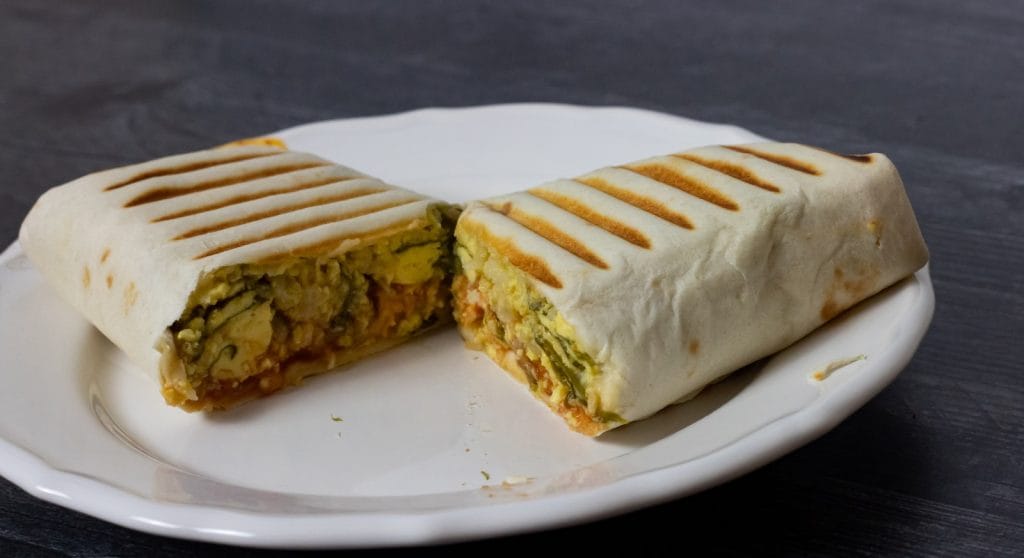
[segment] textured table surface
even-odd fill
[[[737,481],[691,497],[595,524],[429,550],[435,552],[536,551],[557,546],[588,553],[608,552],[610,539],[652,550],[667,545],[714,554],[886,554],[906,556],[1021,555],[1024,551],[1024,79],[1024,3],[1003,1],[745,2],[478,2],[296,2],[245,0],[210,2],[131,2],[3,0],[0,14],[0,244],[13,242],[21,219],[44,189],[90,171],[321,119],[389,113],[422,107],[537,101],[642,107],[706,120],[735,123],[772,138],[800,140],[847,152],[875,150],[889,154],[901,170],[931,251],[937,308],[933,325],[917,355],[896,382],[830,434]],[[161,538],[131,531],[37,500],[0,478],[0,555],[247,555],[253,551]]]

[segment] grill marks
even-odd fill
[[[468,232],[483,239],[485,243],[507,259],[511,265],[516,267],[552,288],[559,289],[563,286],[558,277],[551,271],[546,262],[542,259],[524,252],[510,239],[490,234],[486,227],[474,221],[460,222],[459,227],[465,227]]]
[[[208,161],[193,163],[181,164],[176,166],[164,167],[142,172],[120,182],[107,186],[103,191],[111,191],[151,178],[181,174],[188,172],[205,169],[230,163],[254,159],[279,154],[278,152],[249,153],[232,155],[226,152],[224,157]]]
[[[197,260],[215,255],[269,239],[277,238],[319,226],[348,220],[393,208],[418,202],[421,198],[412,198],[388,202],[369,207],[323,217],[318,217],[279,227],[266,232],[261,235],[236,241],[210,249],[194,257]]]
[[[348,200],[384,191],[384,188],[366,188],[324,196],[290,205],[271,209],[258,213],[250,214],[239,218],[222,221],[218,223],[193,229],[179,235],[171,240],[181,240],[203,235],[277,216],[309,208]]]
[[[651,244],[644,234],[637,230],[612,218],[602,214],[574,199],[551,191],[540,189],[531,189],[529,193],[558,207],[632,244],[645,249],[649,249]]]
[[[582,260],[600,269],[608,269],[608,265],[581,242],[544,219],[524,212],[510,203],[498,204],[487,204],[488,208],[503,215],[552,243],[557,245]]]
[[[692,230],[696,227],[687,216],[674,209],[673,205],[691,206],[676,196],[663,198],[667,193],[661,186],[672,188],[728,211],[740,212],[741,208],[736,199],[758,196],[766,203],[779,203],[780,198],[764,197],[726,180],[723,175],[773,195],[783,193],[778,181],[762,178],[773,169],[749,158],[702,152],[681,152],[668,156],[622,165],[615,171],[602,170],[574,179],[571,184],[564,180],[537,187],[516,195],[530,195],[607,232],[641,249],[651,249],[652,244],[643,228],[630,223],[652,225],[649,219],[634,219],[623,222],[618,214],[625,209],[606,199],[590,201],[587,193],[574,185],[591,188],[679,228]],[[503,216],[596,268],[609,270],[609,265],[587,245],[586,229],[575,221],[562,225],[564,215],[547,206],[535,205],[536,200],[516,205],[515,198],[505,198],[510,201],[482,202],[485,209]],[[511,231],[506,238],[497,236],[487,231],[486,219],[460,220],[459,226],[471,230],[493,249],[504,256],[510,264],[550,287],[561,288],[562,283],[549,267],[575,263],[537,245],[544,257],[524,252],[512,241],[520,236]],[[726,149],[807,175],[821,176],[824,172],[805,158],[765,151],[758,146],[721,146]],[[829,154],[862,164],[874,163],[872,155]],[[657,187],[620,173],[625,170],[659,183]],[[691,340],[688,350],[695,355],[700,350],[699,341]],[[712,213],[713,209],[695,206],[692,211]]]
[[[209,204],[175,212],[153,219],[152,223],[167,221],[190,216],[245,202],[261,199],[267,197],[320,187],[341,182],[352,178],[329,177],[306,183],[249,194],[245,194]],[[381,188],[367,193],[374,193],[385,190]]]
[[[627,164],[621,167],[694,196],[728,210],[739,211],[739,205],[724,194],[694,178],[685,175],[667,165],[658,163]]]
[[[112,191],[157,177],[172,177],[171,185],[138,186],[139,191],[128,192],[130,199],[121,206],[125,209],[176,198],[182,198],[170,212],[151,219],[149,223],[156,224],[197,215],[257,200],[320,188],[317,192],[265,204],[260,210],[253,209],[202,219],[184,232],[170,232],[172,242],[192,239],[281,216],[278,226],[255,227],[221,241],[200,239],[194,260],[199,260],[258,243],[420,202],[424,198],[408,192],[373,199],[359,200],[355,207],[341,202],[394,191],[392,187],[373,179],[345,188],[335,187],[346,181],[369,178],[320,159],[284,157],[284,150],[239,153],[235,150],[227,150],[222,153],[212,153],[213,160],[170,164],[135,174],[129,178],[105,187],[103,191]],[[274,243],[282,251],[263,257],[265,261],[305,254],[322,249],[335,249],[339,243],[349,240],[364,241],[395,232],[421,222],[415,218],[401,223],[355,232],[343,230],[332,236],[333,230],[317,231],[314,243],[297,247],[292,243]],[[217,170],[213,177],[176,176],[192,172],[267,157],[265,161]],[[187,196],[235,185],[218,195],[204,196],[205,202]],[[341,204],[336,208],[315,209],[335,203]],[[114,283],[113,277],[107,275],[108,289]],[[249,183],[274,178],[260,183]]]
[[[708,159],[691,154],[685,153],[671,155],[674,157],[679,158],[727,175],[733,178],[759,188],[775,193],[779,193],[780,189],[774,185],[760,178],[750,170],[740,165],[725,161]]]
[[[150,203],[241,183],[264,178],[281,175],[311,168],[327,166],[330,164],[322,161],[285,164],[251,171],[241,174],[210,180],[182,188],[167,187],[157,188],[141,194],[125,203],[124,207],[128,208]]]
[[[575,178],[575,182],[588,186],[668,222],[680,227],[693,230],[694,226],[685,216],[668,208],[660,201],[636,193],[630,190],[616,186],[601,178],[594,177]]]
[[[814,176],[820,176],[821,172],[811,164],[803,162],[788,156],[765,152],[742,146],[733,146],[722,146],[732,151],[753,156],[766,161],[797,171]]]
[[[707,181],[685,172],[683,165],[697,165],[769,192],[780,193],[780,188],[738,163],[687,153],[672,154],[678,161],[674,164],[668,159],[643,161],[620,167],[729,211],[740,211],[739,204]],[[236,174],[173,186],[155,187],[134,195],[123,207],[129,208],[225,187],[331,165],[324,161],[293,161],[288,162],[272,161],[261,162],[260,169],[245,168],[234,170]],[[197,226],[174,237],[175,241],[190,239],[291,213],[387,191],[385,186],[370,185],[342,192],[325,189],[322,195],[252,213]],[[251,236],[216,246],[204,245],[205,251],[193,258],[199,260],[263,241],[282,237],[320,226],[348,220],[417,202],[418,198],[405,198],[379,203],[360,209],[309,218],[255,233]],[[642,249],[651,249],[651,242],[641,230],[554,188],[541,187],[528,191],[534,196]],[[563,231],[558,223],[527,212],[508,202],[486,206],[599,270],[610,266],[582,241]],[[267,182],[259,192],[242,187],[226,192],[227,198],[176,211],[153,219],[152,223],[174,220],[260,199],[326,186],[361,177],[335,176],[307,178],[302,182],[280,186]],[[597,176],[575,178],[576,183],[594,189],[680,228],[691,230],[695,227],[689,219],[664,202]],[[172,176],[234,163],[282,154],[276,151],[238,154],[229,151],[212,160],[167,166],[138,173],[130,178],[106,187],[103,191],[112,191],[152,178]],[[562,284],[541,258],[523,252],[509,239],[492,237],[512,264],[552,287],[561,288]],[[728,149],[806,174],[819,177],[822,173],[814,166],[791,156],[772,153],[745,146],[723,146]],[[317,246],[356,237],[348,232],[315,242]],[[859,163],[872,163],[871,155],[845,155],[829,153]],[[286,253],[293,254],[298,250],[291,246]]]

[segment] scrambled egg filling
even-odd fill
[[[577,430],[596,433],[625,421],[616,414],[602,409],[600,397],[593,385],[600,372],[599,366],[576,344],[574,330],[551,303],[531,286],[524,274],[474,236],[457,234],[456,253],[460,269],[453,282],[453,303],[463,334],[471,344],[483,349],[492,359],[527,383],[534,394],[567,420]]]
[[[246,264],[223,267],[202,277],[180,319],[170,327],[176,351],[184,366],[184,381],[165,382],[164,394],[168,402],[192,410],[226,407],[238,400],[269,393],[302,379],[288,375],[288,364],[328,357],[331,365],[345,364],[403,339],[430,326],[451,319],[448,279],[452,269],[450,221],[436,210],[428,228],[407,231],[334,257],[298,258],[275,264]]]

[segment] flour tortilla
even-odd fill
[[[470,204],[460,218],[456,234],[484,234],[491,248],[515,251],[533,287],[548,299],[575,331],[577,345],[597,362],[601,371],[594,388],[604,409],[633,422],[692,395],[724,375],[793,343],[847,308],[914,272],[927,263],[928,253],[898,173],[885,155],[843,156],[799,144],[763,143],[743,146],[709,147],[598,170],[573,180],[557,180],[523,192]]]
[[[295,255],[330,256],[340,254],[383,235],[423,226],[435,201],[317,157],[274,147],[270,144],[233,146],[168,157],[92,174],[50,190],[39,199],[21,226],[20,241],[29,258],[59,295],[79,311],[148,374],[165,382],[174,371],[174,358],[161,358],[160,348],[171,342],[167,327],[179,319],[197,282],[204,274],[224,266],[282,259]]]

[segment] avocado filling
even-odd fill
[[[295,384],[307,375],[356,360],[395,344],[435,324],[451,320],[449,282],[452,267],[450,225],[437,213],[428,228],[407,231],[337,256],[316,258],[300,257],[274,264],[243,264],[219,268],[203,276],[190,297],[188,307],[170,329],[177,355],[184,366],[184,378],[165,378],[164,395],[168,402],[194,411],[221,408]],[[302,363],[325,364],[307,366]]]
[[[453,301],[456,315],[464,336],[470,344],[483,349],[497,363],[527,383],[533,393],[567,421],[572,427],[585,433],[597,433],[624,421],[620,416],[602,409],[599,395],[593,385],[600,372],[599,367],[590,356],[577,346],[573,329],[552,304],[532,287],[522,272],[512,266],[501,256],[470,235],[459,235],[455,250],[460,268],[453,282]]]

